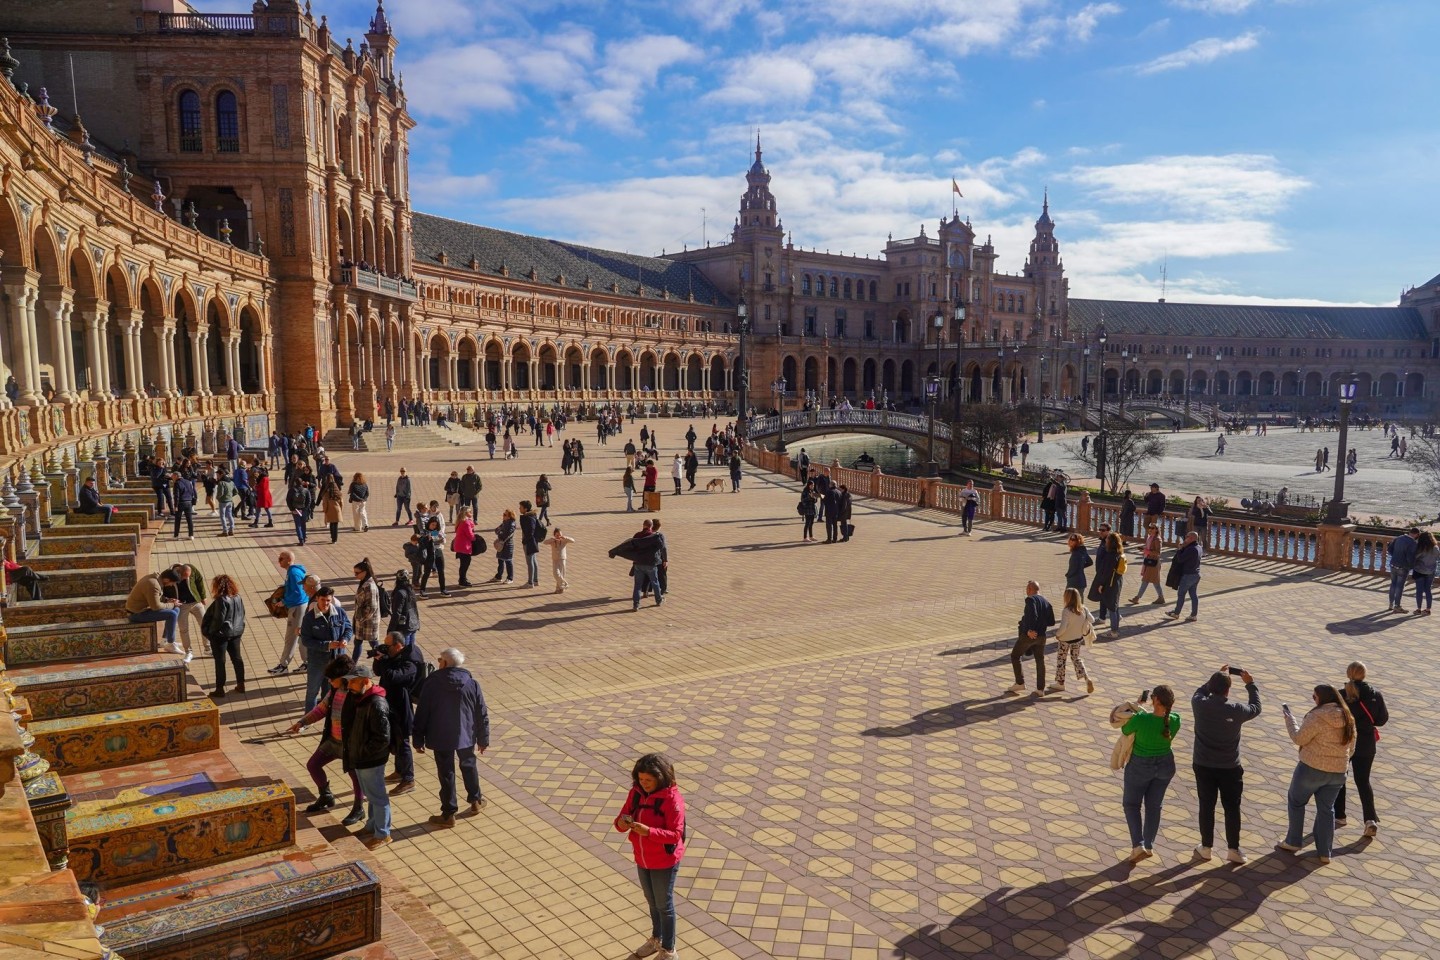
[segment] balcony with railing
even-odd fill
[[[339,268],[340,284],[415,301],[420,298],[416,283],[406,279],[391,277],[352,264]]]

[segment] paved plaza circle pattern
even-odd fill
[[[1243,960],[1435,957],[1440,951],[1440,812],[1437,737],[1416,682],[1435,638],[1430,622],[1380,614],[1380,584],[1373,579],[1243,560],[1207,561],[1198,624],[1170,624],[1155,606],[1127,607],[1123,634],[1086,652],[1097,693],[1011,698],[1008,652],[1025,580],[1033,576],[1059,601],[1064,544],[1027,527],[981,524],[976,538],[957,538],[952,518],[886,503],[857,500],[855,541],[834,546],[801,544],[791,485],[748,471],[740,493],[666,497],[661,515],[673,555],[669,602],[631,614],[624,566],[604,553],[638,525],[620,497],[618,447],[589,443],[585,476],[559,476],[557,450],[522,447],[522,461],[485,461],[478,447],[399,455],[335,453],[343,472],[364,470],[377,493],[371,531],[305,547],[299,558],[349,600],[350,564],[367,555],[382,572],[400,568],[403,529],[391,529],[383,495],[403,462],[422,496],[438,498],[443,477],[473,460],[483,476],[481,528],[531,492],[541,470],[556,484],[552,520],[572,536],[570,591],[553,595],[546,562],[539,592],[487,585],[423,604],[421,642],[430,655],[450,644],[466,650],[491,702],[495,744],[481,762],[488,807],[445,831],[425,823],[438,806],[433,764],[418,756],[419,790],[395,800],[396,843],[369,854],[326,813],[312,820],[347,852],[377,858],[475,957],[624,957],[649,929],[626,842],[610,828],[637,754],[660,749],[674,757],[690,809],[689,846],[678,883],[682,957],[1189,957]],[[1312,684],[1338,681],[1350,659],[1365,659],[1392,707],[1374,773],[1383,831],[1364,839],[1357,818],[1339,832],[1332,864],[1272,851],[1285,829],[1285,792],[1297,754],[1284,732],[1279,703],[1305,704]],[[1254,672],[1266,710],[1245,732],[1245,866],[1191,860],[1196,833],[1188,696],[1222,662]],[[1161,681],[1175,686],[1183,722],[1156,858],[1135,867],[1119,862],[1128,847],[1106,719],[1111,705]],[[245,642],[252,692],[223,701],[223,717],[242,736],[269,743],[277,767],[305,800],[312,738],[282,735],[300,710],[300,679],[264,676],[280,650],[278,625],[255,618]],[[253,596],[279,581],[273,555],[292,542],[279,525],[230,540],[157,541],[157,560],[192,559],[208,574],[234,572]],[[494,570],[483,556],[471,573],[478,584]],[[197,659],[193,672],[208,685],[211,666]]]

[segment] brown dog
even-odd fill
[[[724,486],[724,479],[717,477],[708,482],[705,489],[707,493],[716,491],[718,490],[723,492]]]

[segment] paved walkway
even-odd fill
[[[1058,601],[1064,545],[1020,526],[981,526],[975,539],[956,539],[950,517],[860,500],[852,543],[801,545],[792,491],[748,471],[741,492],[666,496],[662,516],[673,556],[669,603],[631,614],[625,564],[604,554],[639,525],[622,510],[618,446],[598,447],[587,429],[588,474],[566,478],[553,469],[554,521],[573,537],[570,592],[485,586],[422,604],[422,646],[466,649],[491,702],[494,742],[481,767],[488,807],[451,830],[431,830],[425,819],[439,808],[430,758],[418,757],[419,789],[396,801],[397,842],[370,855],[326,813],[313,821],[349,855],[378,857],[478,958],[623,958],[649,931],[624,838],[610,829],[637,754],[662,748],[674,758],[691,808],[690,846],[680,880],[680,942],[685,958],[962,956],[1420,959],[1440,955],[1440,803],[1430,795],[1440,738],[1411,677],[1432,658],[1434,622],[1381,616],[1377,582],[1277,565],[1223,561],[1207,566],[1199,624],[1171,625],[1154,606],[1129,609],[1123,637],[1094,646],[1087,660],[1100,685],[1094,696],[1008,699],[1008,650],[1026,577],[1035,576]],[[1313,683],[1341,680],[1345,662],[1362,656],[1392,704],[1375,776],[1384,832],[1366,841],[1354,819],[1340,834],[1333,863],[1275,854],[1295,752],[1284,732],[1278,703],[1306,704]],[[223,715],[241,736],[268,741],[279,771],[306,797],[312,737],[282,733],[300,713],[301,677],[266,677],[278,654],[281,622],[264,619],[259,597],[280,581],[273,556],[294,540],[280,525],[224,540],[159,541],[158,559],[193,558],[208,576],[227,568],[251,598],[250,694],[224,700]],[[1196,863],[1188,697],[1212,670],[1228,660],[1256,674],[1267,710],[1246,732],[1245,868]],[[1177,688],[1184,725],[1157,858],[1134,868],[1116,863],[1128,847],[1106,716],[1113,703],[1163,681]],[[422,456],[336,454],[342,471],[366,470],[378,497],[370,534],[343,532],[338,547],[317,536],[299,557],[348,598],[351,563],[367,554],[387,574],[404,565],[384,497],[401,462],[416,476],[417,492],[438,498],[444,477],[484,451],[439,450]],[[482,527],[532,491],[536,473],[558,467],[558,450],[523,448],[519,462],[483,462]],[[486,580],[494,566],[480,557],[471,579]],[[195,673],[208,684],[212,667],[197,659]]]

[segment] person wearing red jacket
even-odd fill
[[[684,799],[676,783],[673,763],[662,754],[652,753],[639,757],[632,770],[632,785],[621,812],[613,821],[617,832],[628,832],[637,867],[640,883],[650,910],[652,925],[651,936],[630,955],[631,960],[640,960],[658,954],[658,960],[675,960],[676,916],[674,902],[674,886],[685,847],[686,836]]]

